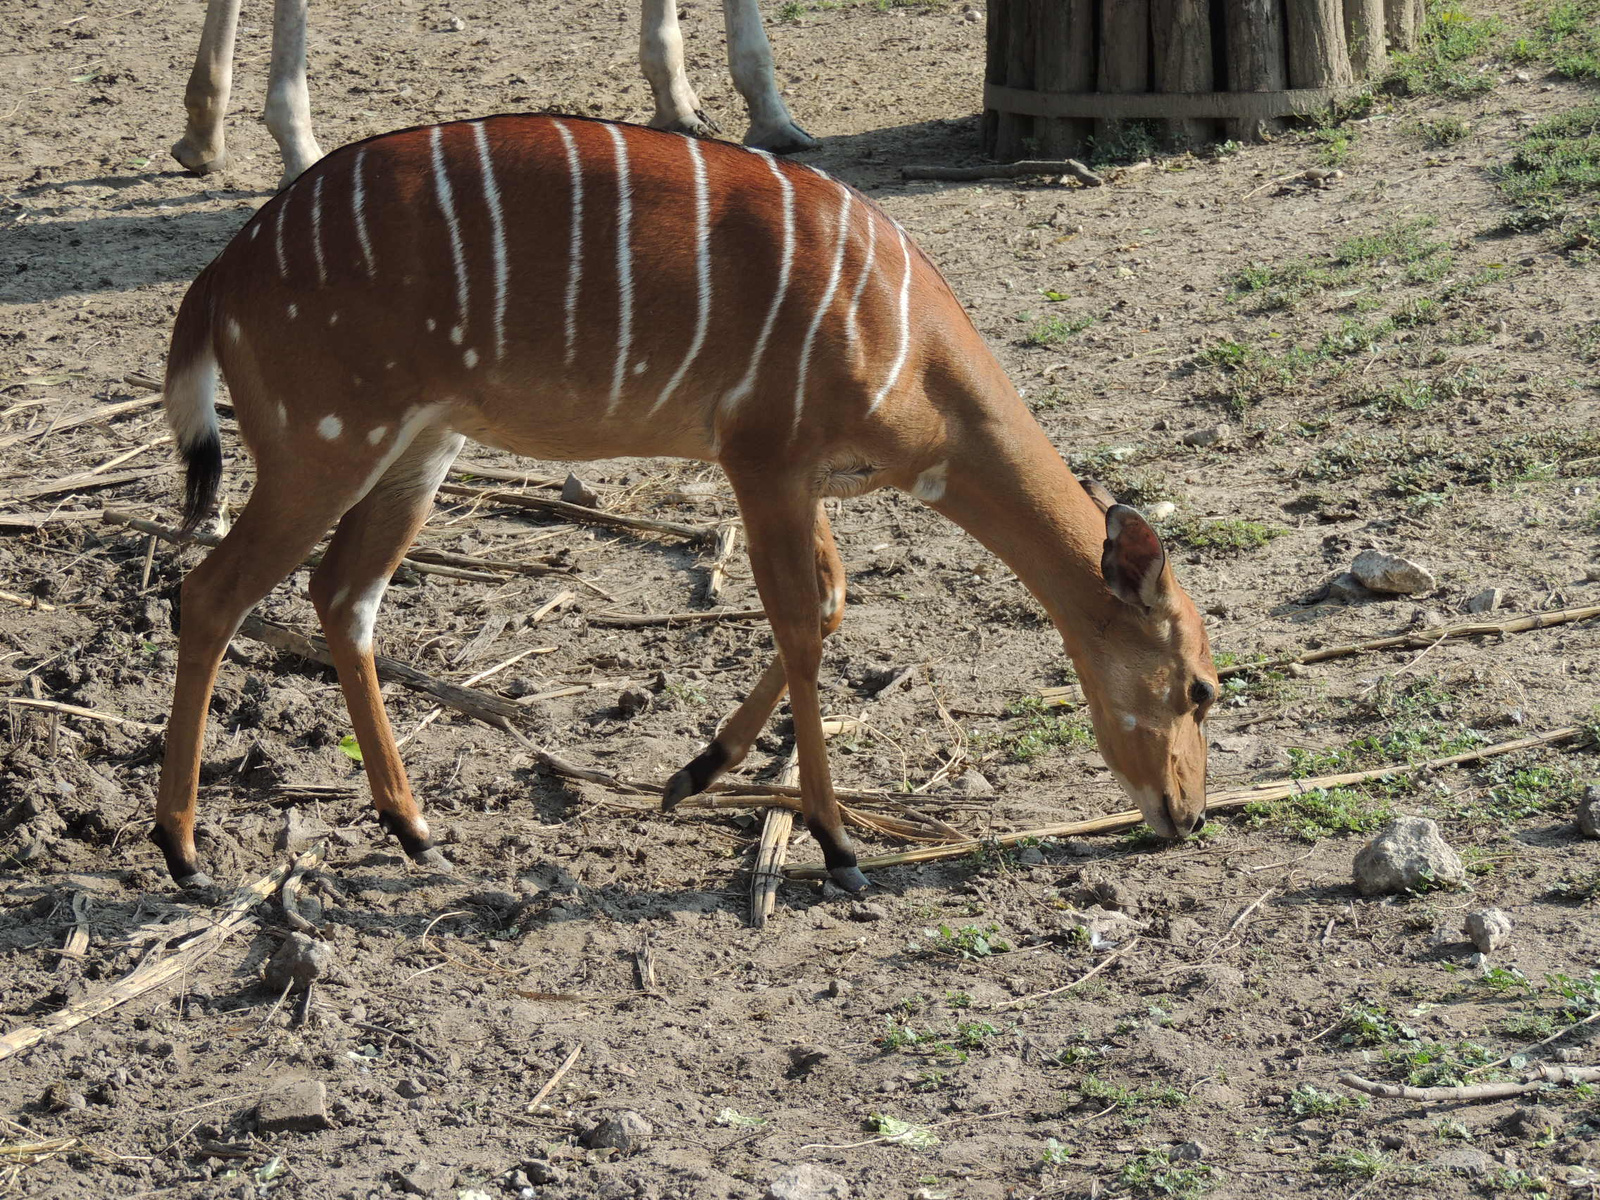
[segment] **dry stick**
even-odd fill
[[[440,703],[498,728],[510,719],[522,716],[522,710],[512,702],[491,693],[474,690],[440,681],[406,664],[378,654],[375,658],[378,675],[430,696]],[[245,618],[237,632],[242,636],[330,667],[334,664],[326,643],[321,637],[310,637],[252,615]]]
[[[37,499],[48,496],[119,486],[126,483],[142,480],[171,469],[167,468],[134,470],[112,474],[98,474],[87,472],[24,486],[0,496],[0,502]]]
[[[909,180],[965,181],[988,179],[1007,179],[1032,176],[1069,176],[1090,187],[1103,186],[1104,178],[1073,158],[1060,160],[1034,160],[966,167],[908,165],[901,169],[902,179]]]
[[[128,413],[150,408],[162,402],[162,396],[155,395],[104,406],[78,416],[64,419],[42,428],[0,437],[0,449],[40,437],[47,433],[57,433],[89,424],[107,421]]]
[[[1539,1041],[1505,1056],[1493,1062],[1469,1070],[1463,1073],[1468,1076],[1507,1065],[1516,1057],[1529,1053],[1564,1037],[1576,1029],[1600,1020],[1600,1010],[1558,1031]]]
[[[580,1041],[572,1050],[547,1082],[533,1098],[529,1103],[525,1111],[532,1112],[544,1101],[574,1064],[583,1050],[583,1045]]]
[[[715,539],[716,527],[712,525],[691,525],[648,518],[621,515],[557,500],[511,492],[477,488],[447,483],[440,486],[439,493],[471,498],[482,502],[520,507],[560,515],[571,521],[681,538],[695,544]]]
[[[164,726],[139,721],[71,704],[42,699],[15,697],[4,697],[4,702],[8,704],[83,717],[107,723],[153,732],[160,732]]]
[[[1214,794],[1208,798],[1208,812],[1226,811],[1254,803],[1281,800],[1297,794],[1421,772],[1426,770],[1469,763],[1536,747],[1574,741],[1590,742],[1589,730],[1578,726],[1566,726],[1546,734],[1491,745],[1466,753],[1408,764],[1295,780],[1271,781]],[[986,839],[966,839],[957,843],[862,859],[858,865],[864,870],[962,857],[986,846],[1013,847],[1031,839],[1093,836],[1123,832],[1139,825],[1144,819],[1138,811],[1124,811],[1104,816],[1030,830],[1013,832]],[[825,865],[813,863],[785,868],[788,878],[811,879],[828,877]]]
[[[1369,652],[1400,648],[1417,649],[1425,648],[1447,639],[1515,633],[1541,629],[1600,616],[1600,604],[1529,615],[1498,623],[1468,623],[1309,651],[1297,655],[1247,664],[1235,664],[1218,670],[1219,678],[1291,665],[1302,665]]]
[[[286,878],[281,889],[280,900],[283,911],[290,927],[304,934],[315,935],[319,933],[318,927],[301,913],[299,899],[300,891],[306,874],[313,864],[308,858],[304,861],[297,861],[294,868]],[[312,851],[320,862],[326,848],[319,844]]]
[[[525,486],[560,490],[564,484],[564,478],[557,478],[531,475],[525,472],[501,468],[469,460],[457,460],[450,469],[449,474],[457,477],[486,479],[495,481],[519,484]]]
[[[0,601],[38,610],[49,612],[56,611],[56,606],[44,602],[36,597],[18,594],[7,591],[0,591]]]
[[[82,892],[74,892],[71,902],[75,923],[62,948],[56,952],[60,957],[57,969],[65,968],[67,958],[82,958],[87,949],[90,939],[88,921],[88,896]]]
[[[1122,947],[1109,955],[1077,979],[1063,986],[1028,995],[992,1006],[994,1010],[1007,1009],[1053,996],[1079,986],[1097,975],[1134,948],[1141,939],[1136,935]]]
[[[707,601],[714,604],[720,600],[727,579],[726,570],[728,562],[736,546],[740,525],[738,521],[730,521],[723,525],[718,532],[715,558],[710,568],[705,597]]]
[[[750,881],[750,902],[749,925],[754,928],[763,928],[775,908],[776,893],[782,878],[782,868],[786,860],[795,816],[794,810],[787,807],[768,807],[765,813],[760,841]],[[782,783],[794,786],[798,781],[798,746],[791,749],[778,779]]]
[[[421,564],[453,567],[474,570],[509,574],[538,575],[552,574],[573,575],[573,568],[569,566],[557,566],[539,562],[522,562],[485,558],[431,549],[415,548],[406,555],[406,561],[414,565]]]
[[[355,1021],[356,1026],[396,1040],[409,1046],[427,1061],[433,1063],[438,1063],[442,1061],[439,1056],[409,1036],[383,1026],[367,1022]]]
[[[1371,1081],[1349,1072],[1341,1073],[1337,1081],[1348,1088],[1381,1098],[1394,1098],[1428,1102],[1452,1102],[1499,1099],[1538,1090],[1548,1084],[1573,1084],[1600,1082],[1600,1066],[1574,1067],[1544,1064],[1518,1080],[1454,1087],[1422,1088]]]
[[[523,650],[500,663],[470,677],[463,683],[462,687],[470,687],[533,654],[553,652],[554,647],[534,647]],[[414,729],[396,741],[396,748],[403,746],[418,735],[442,714],[444,710],[443,706],[436,706],[425,715]]]
[[[684,623],[737,620],[766,619],[764,608],[749,609],[724,609],[683,612],[668,614],[631,614],[609,611],[593,614],[587,618],[590,624],[599,626],[628,628],[662,626]]]
[[[191,937],[172,954],[164,958],[150,957],[116,983],[50,1016],[41,1025],[18,1028],[0,1038],[0,1061],[70,1030],[187,973],[219,949],[228,938],[257,924],[251,910],[274,892],[289,873],[303,862],[313,865],[321,858],[315,849],[299,856],[293,863],[285,862],[266,876],[239,890],[223,914]]]

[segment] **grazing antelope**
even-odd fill
[[[823,640],[842,619],[846,578],[820,501],[898,486],[965,528],[1009,565],[1049,611],[1079,672],[1104,757],[1157,833],[1182,836],[1201,824],[1206,803],[1203,720],[1218,688],[1206,634],[1153,529],[1132,507],[1096,503],[1056,453],[938,271],[892,219],[850,187],[769,154],[630,125],[548,116],[500,116],[395,132],[338,150],[265,205],[190,287],[176,319],[166,371],[166,414],[187,465],[186,529],[210,510],[222,466],[214,399],[219,366],[258,477],[231,531],[182,584],[179,662],[153,834],[179,884],[202,882],[193,835],[197,777],[208,702],[221,654],[245,613],[338,523],[309,586],[346,698],[380,820],[415,860],[442,863],[412,795],[386,718],[373,661],[373,623],[388,581],[429,510],[437,487],[466,438],[540,459],[671,455],[721,464],[742,509],[752,570],[779,654],[712,743],[666,785],[667,808],[741,762],[786,688],[791,698],[806,819],[836,880],[851,891],[865,887],[832,790],[816,688]]]
[[[233,52],[241,0],[208,0],[199,50],[184,94],[188,118],[184,135],[172,148],[173,155],[187,170],[204,176],[227,166],[224,125],[231,89]],[[274,0],[274,22],[265,121],[280,150],[285,171],[278,186],[286,186],[323,156],[312,129],[306,73],[306,34],[309,0]],[[728,57],[734,84],[746,101],[751,121],[744,143],[780,154],[814,148],[818,143],[794,122],[777,90],[770,47],[755,0],[723,0]],[[704,137],[716,131],[687,78],[676,0],[641,0],[640,64],[652,90],[656,110],[650,124],[657,128]]]

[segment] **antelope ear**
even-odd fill
[[[1163,603],[1168,581],[1166,553],[1155,531],[1137,510],[1126,505],[1114,504],[1106,510],[1106,534],[1101,562],[1103,577],[1109,589],[1124,602],[1146,610],[1156,609]]]
[[[1116,505],[1116,500],[1109,490],[1096,480],[1086,478],[1079,481],[1082,487],[1103,513]]]

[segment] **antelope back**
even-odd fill
[[[568,117],[502,116],[395,132],[344,148],[322,160],[261,210],[211,267],[216,351],[252,449],[287,440],[340,454],[382,447],[410,415],[446,406],[445,423],[479,441],[542,458],[664,454],[714,459],[730,436],[816,448],[851,438],[897,393],[913,387],[920,367],[913,326],[931,321],[928,297],[970,328],[949,290],[897,225],[857,192],[817,171],[742,148],[638,127]]]

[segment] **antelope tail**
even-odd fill
[[[172,334],[167,360],[164,389],[164,408],[167,421],[186,466],[186,483],[181,525],[182,532],[189,533],[212,511],[220,481],[222,461],[215,401],[219,368],[213,339],[212,271],[208,269],[197,278],[182,301]]]

